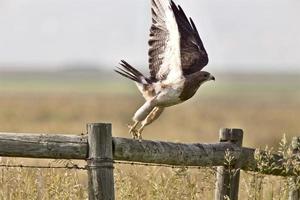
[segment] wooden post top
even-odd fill
[[[88,155],[89,159],[98,160],[104,160],[107,158],[112,159],[113,152],[112,151],[112,130],[111,132],[112,127],[111,124],[107,123],[89,123],[88,125],[87,123],[88,141],[89,148]]]
[[[89,123],[86,125],[87,129],[90,127],[111,127],[111,123]]]
[[[243,138],[243,131],[242,129],[232,128],[233,129],[227,128],[221,128],[219,132],[219,138],[220,142],[232,142],[241,145]]]

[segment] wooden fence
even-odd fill
[[[126,138],[112,137],[112,133],[111,124],[103,123],[91,123],[87,125],[87,136],[73,135],[51,134],[13,133],[0,133],[0,156],[42,158],[67,159],[81,159],[87,161],[88,179],[88,192],[90,200],[115,200],[114,192],[113,161],[125,161],[183,166],[217,166],[217,176],[215,194],[215,200],[222,200],[226,196],[233,200],[237,200],[238,196],[240,169],[250,171],[257,171],[257,163],[254,157],[255,149],[242,147],[243,131],[240,129],[231,129],[225,128],[220,130],[219,135],[219,142],[215,144],[203,144],[199,143],[189,144],[144,140],[141,142]],[[235,160],[230,167],[225,164],[225,152],[230,151]],[[299,191],[290,191],[290,200],[298,199]],[[263,172],[275,175],[282,175],[281,170],[275,170]],[[280,168],[282,160],[280,156],[275,155],[276,164]],[[298,139],[295,149],[295,154],[298,147]],[[233,168],[238,170],[229,170]]]

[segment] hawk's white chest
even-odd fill
[[[183,90],[184,82],[185,79],[184,78],[180,78],[175,81],[171,83],[163,82],[165,81],[155,83],[154,85],[155,91],[157,95],[156,99],[157,103],[157,105],[163,106],[165,107],[174,105],[182,102],[182,101],[179,97]]]

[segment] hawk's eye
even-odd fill
[[[207,78],[209,76],[206,74],[203,76]]]

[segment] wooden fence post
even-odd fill
[[[217,176],[215,194],[215,200],[225,200],[223,199],[238,200],[239,180],[240,174],[239,169],[240,171],[239,163],[237,160],[235,166],[231,166],[237,170],[231,170],[226,166],[221,166],[217,167]],[[239,146],[242,146],[243,134],[243,130],[241,129],[232,129],[224,128],[219,130],[219,141],[222,142],[228,142],[233,143]]]
[[[99,123],[91,123],[87,125],[88,139],[88,158],[87,162],[88,166],[88,190],[89,200],[114,200],[114,188],[113,165],[112,138],[111,124]]]
[[[298,154],[299,156],[300,152],[300,137],[293,137],[292,140],[292,146],[293,152],[294,154]],[[289,192],[289,200],[299,200],[300,198],[300,190],[298,189],[291,188]],[[292,178],[295,183],[297,178],[298,177],[291,177],[291,180]]]

